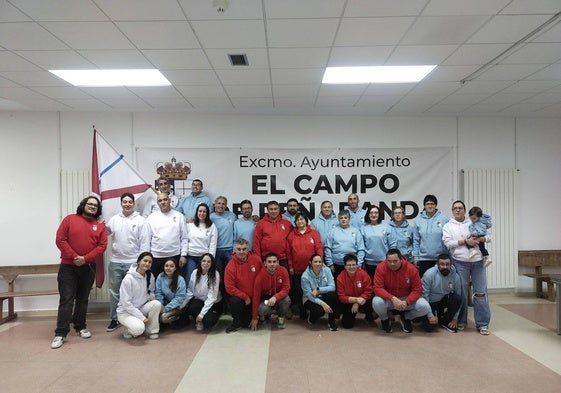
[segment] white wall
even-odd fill
[[[520,213],[518,233],[519,249],[560,249],[561,212],[556,203],[561,190],[559,174],[561,167],[561,119],[467,118],[441,117],[290,116],[197,115],[181,113],[70,112],[66,113],[38,112],[0,112],[0,133],[3,153],[0,159],[0,173],[4,182],[3,213],[0,218],[4,232],[2,239],[4,254],[1,264],[51,263],[58,260],[58,252],[54,244],[54,234],[60,220],[59,170],[89,170],[91,165],[92,125],[116,148],[135,160],[134,152],[136,147],[262,147],[297,148],[312,146],[316,148],[331,147],[412,147],[453,146],[457,153],[457,169],[517,167],[520,171],[519,186]],[[519,287],[530,290],[531,282],[521,278]],[[443,201],[439,207],[449,215],[449,204]],[[6,287],[0,282],[0,290]]]

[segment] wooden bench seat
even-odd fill
[[[518,253],[518,263],[519,267],[533,267],[535,272],[523,274],[528,277],[534,278],[535,282],[535,289],[536,297],[545,298],[551,301],[555,301],[555,286],[551,279],[552,274],[544,273],[543,271],[543,267],[561,267],[561,250],[520,250]],[[546,284],[547,288],[547,293],[544,293],[543,288],[543,284]]]
[[[18,297],[56,295],[58,294],[57,284],[55,279],[52,289],[25,291],[17,291],[15,288],[14,283],[17,277],[21,275],[48,274],[53,274],[58,272],[60,264],[50,264],[46,265],[26,265],[0,266],[0,274],[8,284],[8,291],[4,292],[0,292],[0,325],[18,317],[14,309],[14,298]],[[8,312],[4,318],[3,307],[5,299],[8,303]]]

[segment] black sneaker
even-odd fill
[[[107,332],[111,332],[115,330],[121,326],[121,324],[116,320],[111,320],[110,324],[107,326],[106,330]]]
[[[381,320],[382,328],[385,332],[386,333],[390,333],[392,332],[392,328],[391,323],[389,319]]]
[[[226,334],[227,333],[230,333],[238,331],[241,327],[242,326],[236,326],[232,324],[225,329]]]
[[[443,323],[441,323],[440,326],[445,329],[449,332],[453,333],[457,333],[457,329],[455,328],[450,328],[447,324]]]
[[[400,320],[402,327],[402,331],[407,333],[411,333],[413,331],[412,324],[411,320],[406,319],[403,315],[401,315]]]
[[[328,326],[331,332],[332,331],[338,331],[338,328],[336,323],[335,320],[328,320]]]

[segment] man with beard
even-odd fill
[[[437,259],[437,264],[426,271],[422,278],[422,297],[429,302],[431,309],[427,315],[428,320],[425,320],[423,324],[425,330],[432,331],[439,325],[450,332],[457,333],[457,328],[458,316],[461,303],[461,284],[460,277],[456,271],[455,267],[451,265],[450,255],[446,254],[440,254]]]
[[[284,218],[292,224],[292,226],[295,226],[295,216],[299,211],[299,205],[297,199],[293,198],[290,198],[287,202],[286,206],[286,210],[282,215]]]
[[[274,253],[278,256],[280,265],[284,267],[288,270],[289,269],[286,250],[286,240],[292,228],[291,223],[281,216],[279,203],[276,201],[269,201],[267,204],[267,212],[263,218],[257,223],[254,234],[253,249],[256,255],[263,260],[270,253]]]
[[[353,193],[348,196],[348,207],[345,209],[349,212],[350,220],[350,226],[357,228],[361,228],[364,224],[365,217],[368,211],[359,207],[359,202],[360,202],[358,194]]]
[[[101,216],[102,210],[101,203],[98,198],[91,196],[83,199],[80,203],[75,214],[70,214],[63,219],[56,233],[56,244],[61,252],[61,263],[57,278],[60,297],[57,318],[57,326],[55,330],[55,336],[50,347],[54,349],[61,347],[70,329],[70,323],[72,323],[77,335],[83,338],[90,338],[91,334],[86,326],[86,318],[89,294],[95,280],[95,259],[104,253],[107,245],[107,234],[105,224],[96,220]]]
[[[256,224],[257,220],[253,216],[253,209],[251,201],[247,200],[243,200],[240,204],[241,209],[242,217],[234,221],[234,242],[241,238],[247,240],[250,250],[253,250],[253,238]]]

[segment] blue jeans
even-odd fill
[[[215,257],[216,261],[216,265],[222,277],[224,276],[224,271],[228,262],[232,259],[233,249],[234,248],[229,248],[227,249],[218,249],[217,248]]]
[[[408,305],[405,309],[404,317],[408,320],[412,320],[416,318],[424,316],[428,314],[430,310],[430,305],[425,299],[421,297],[416,301]],[[373,310],[377,313],[381,320],[385,320],[389,318],[388,312],[394,308],[393,304],[391,300],[385,300],[381,297],[375,296],[372,301]],[[403,300],[407,297],[402,297],[399,299]]]
[[[111,320],[117,320],[117,314],[116,309],[119,301],[120,287],[121,283],[128,271],[131,265],[130,263],[122,263],[110,262],[108,267],[109,281],[110,303],[110,316]]]
[[[467,305],[468,289],[470,278],[472,283],[474,296],[473,295],[474,315],[476,328],[488,327],[490,320],[490,309],[488,299],[486,277],[486,270],[483,260],[472,262],[464,262],[452,259],[454,265],[461,279],[462,295],[462,302],[458,319],[459,324],[467,325]]]
[[[193,271],[197,269],[198,264],[200,257],[201,256],[188,255],[187,258],[187,262],[186,264],[180,271],[184,278],[187,286],[189,285],[189,282]]]

